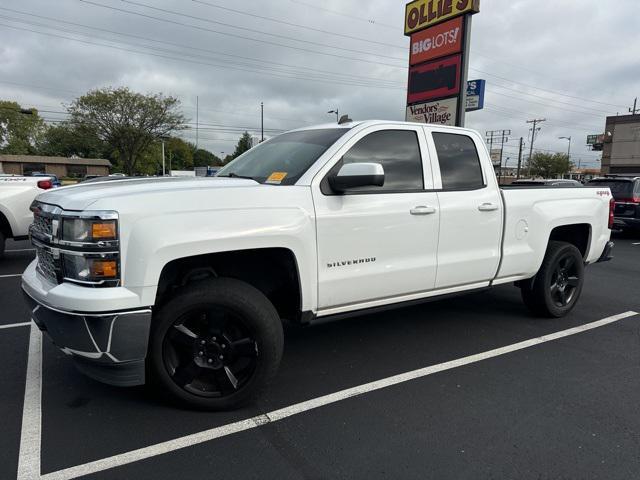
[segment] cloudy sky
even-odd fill
[[[403,36],[404,1],[390,0],[85,0],[2,0],[0,7],[0,97],[38,108],[51,122],[63,119],[64,105],[91,88],[122,85],[141,92],[161,92],[179,97],[193,128],[196,120],[196,97],[199,104],[199,144],[218,154],[232,151],[241,130],[259,131],[261,100],[265,109],[265,128],[268,134],[309,124],[322,123],[335,118],[325,112],[335,108],[355,119],[404,119],[409,38]],[[470,79],[487,79],[486,109],[467,114],[467,126],[481,130],[512,129],[512,134],[505,150],[510,165],[516,164],[518,137],[530,135],[527,119],[546,118],[535,144],[537,149],[566,152],[567,142],[556,137],[572,136],[572,159],[593,167],[600,155],[585,148],[586,134],[603,133],[605,116],[626,113],[640,91],[640,31],[638,27],[637,0],[606,2],[599,0],[481,0],[481,12],[473,18]],[[195,128],[184,132],[184,137],[195,141]]]

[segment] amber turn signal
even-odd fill
[[[92,223],[92,239],[103,239],[107,240],[116,238],[116,226],[115,222],[103,222],[99,223]]]
[[[91,278],[113,278],[117,277],[117,261],[110,261],[94,260],[91,264]]]

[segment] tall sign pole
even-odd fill
[[[405,35],[410,36],[409,71],[408,75],[406,120],[411,121],[447,125],[464,126],[465,118],[471,32],[471,16],[479,11],[479,0],[414,0],[406,5],[405,14]]]

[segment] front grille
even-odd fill
[[[49,237],[52,235],[52,221],[51,217],[44,216],[38,213],[39,212],[34,212],[34,219],[32,228],[35,233]]]
[[[36,250],[38,262],[37,266],[40,271],[44,277],[55,283],[58,283],[58,280],[56,270],[56,261],[51,253],[43,248],[36,245]]]

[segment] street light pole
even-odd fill
[[[261,104],[261,142],[265,141],[264,140],[264,114],[263,116],[264,110],[264,106],[262,101]]]
[[[336,122],[339,122],[339,111],[337,107],[335,110],[331,110],[326,113],[332,114],[330,113],[335,113],[336,117]]]
[[[558,137],[558,139],[564,139],[568,140],[568,152],[567,150],[568,161],[571,162],[570,152],[571,148],[571,141],[572,137],[570,136],[560,136],[562,137]],[[580,161],[579,161],[577,169],[579,170],[580,168]],[[579,171],[578,174],[579,176]]]

